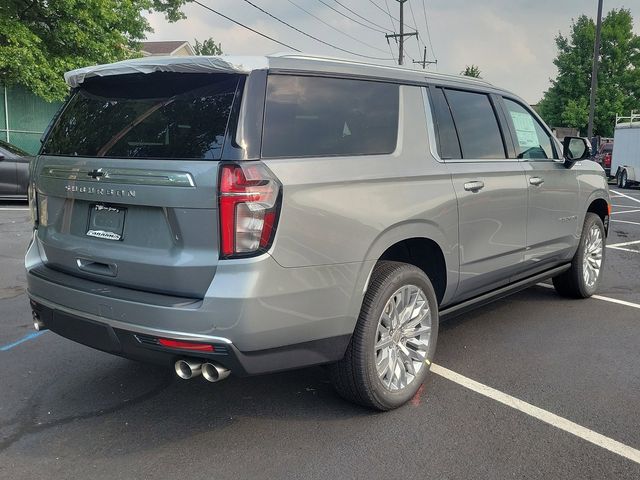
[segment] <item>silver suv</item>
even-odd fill
[[[563,146],[522,99],[481,80],[298,55],[262,57],[202,57],[146,58],[76,70],[65,75],[73,93],[54,121],[32,166],[29,194],[36,227],[25,260],[35,326],[116,355],[173,366],[180,377],[219,381],[230,374],[252,375],[327,363],[338,393],[353,401],[382,411],[398,407],[412,397],[427,375],[435,350],[439,321],[551,277],[560,295],[585,298],[595,293],[600,279],[611,204],[603,168],[585,159],[590,151],[582,138],[566,138]]]

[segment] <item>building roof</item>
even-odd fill
[[[174,55],[176,51],[185,46],[190,54],[196,54],[188,41],[146,41],[141,43],[141,50],[144,54],[152,56],[169,56]]]
[[[300,54],[276,54],[267,56],[181,56],[147,57],[127,60],[110,64],[87,67],[67,72],[64,77],[70,86],[77,87],[87,78],[136,73],[146,74],[156,72],[207,73],[249,73],[254,70],[268,70],[315,72],[330,74],[351,75],[416,83],[422,83],[426,80],[464,86],[481,86],[485,89],[498,90],[485,80],[471,77],[443,74],[422,70],[415,70],[404,67],[379,65],[344,59],[323,57]]]

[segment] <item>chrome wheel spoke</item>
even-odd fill
[[[430,326],[422,326],[422,327],[405,331],[404,332],[404,336],[408,338],[413,338],[421,336],[422,334],[430,332],[431,328]]]
[[[400,349],[400,355],[407,372],[413,376],[415,376],[416,372],[413,359],[410,357],[408,349],[405,347]]]
[[[604,239],[601,231],[596,225],[592,225],[586,237],[585,243],[583,263],[583,277],[585,284],[589,287],[593,287],[597,282],[601,270],[604,247]]]
[[[376,344],[375,348],[378,350],[385,348],[390,346],[393,342],[392,337],[387,334],[383,334]]]
[[[397,290],[387,301],[378,322],[374,347],[376,371],[383,384],[391,391],[396,391],[404,388],[411,384],[424,367],[430,345],[431,329],[431,314],[426,295],[422,289],[414,285],[405,285]]]

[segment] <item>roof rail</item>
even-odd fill
[[[438,78],[456,80],[461,80],[491,86],[492,84],[486,80],[480,78],[458,75],[447,74],[436,72],[415,70],[410,68],[399,66],[390,66],[356,60],[350,60],[345,58],[324,56],[312,54],[296,53],[283,52],[270,55],[267,56],[271,57],[290,58],[341,63],[345,63],[362,66],[366,66],[390,70],[413,73],[417,75],[425,75],[434,78]]]

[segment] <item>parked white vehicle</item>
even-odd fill
[[[628,188],[634,185],[640,183],[640,113],[632,112],[631,116],[617,116],[614,138],[614,146],[612,155],[611,172],[615,171],[615,177],[619,188]]]

